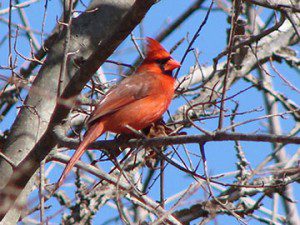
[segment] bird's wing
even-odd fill
[[[136,74],[128,77],[121,81],[116,87],[109,90],[107,94],[103,98],[92,113],[90,117],[86,123],[90,124],[104,116],[116,111],[125,105],[129,104],[136,100],[144,98],[148,96],[154,79],[154,76],[149,75],[145,74]]]

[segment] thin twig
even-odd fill
[[[212,0],[210,4],[209,8],[206,14],[204,19],[197,30],[196,31],[194,35],[185,52],[180,62],[181,66],[182,65],[186,58],[188,54],[192,49],[192,46],[198,37],[199,37],[200,33],[200,32],[206,23],[210,14],[212,8],[214,3],[214,0]],[[177,79],[180,69],[180,67],[179,67],[176,72],[174,76],[175,79]]]
[[[15,10],[18,8],[21,8],[26,7],[36,2],[41,1],[39,0],[28,0],[30,1],[23,2],[19,4],[13,5],[11,3],[11,7],[10,5],[9,8],[4,9],[0,10],[0,15],[7,14],[5,13],[10,13],[10,11]]]
[[[165,176],[164,178],[165,172],[164,174],[165,166],[165,160],[162,158],[160,161],[160,172],[161,170],[160,175],[160,204],[162,208],[165,208],[165,195],[164,191],[165,185]]]
[[[64,3],[64,23],[59,23],[61,24],[65,24],[64,29],[66,33],[65,37],[64,48],[63,60],[62,61],[60,71],[58,84],[57,91],[57,97],[60,97],[62,93],[62,85],[64,81],[66,75],[67,69],[67,62],[69,55],[70,44],[71,32],[72,19],[73,9],[73,0],[69,0]]]
[[[236,23],[240,12],[241,2],[240,0],[233,0],[232,11],[233,9],[233,14],[231,17],[231,26],[229,38],[228,51],[226,67],[226,72],[224,76],[223,82],[223,86],[221,98],[220,110],[218,126],[218,130],[221,130],[223,125],[224,117],[224,111],[225,101],[222,101],[226,98],[227,86],[227,80],[229,77],[230,70],[231,56],[233,51],[232,47],[234,43],[235,39]]]
[[[42,225],[43,223],[44,220],[45,222],[45,207],[44,203],[45,203],[44,191],[45,183],[45,160],[43,160],[40,164],[40,180],[39,191],[40,207],[40,221]]]

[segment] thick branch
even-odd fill
[[[8,153],[16,158],[11,159],[17,164],[20,162],[17,170],[13,172],[11,166],[3,160],[0,161],[0,172],[5,175],[0,182],[0,186],[5,187],[2,191],[0,203],[1,213],[2,218],[25,186],[38,167],[40,162],[50,151],[55,146],[57,141],[53,131],[54,126],[61,123],[64,118],[68,115],[70,108],[64,105],[57,104],[56,94],[58,85],[58,80],[60,65],[63,55],[63,51],[64,35],[61,35],[61,39],[52,47],[45,62],[38,75],[22,109],[13,126],[12,131],[5,148],[4,154]],[[98,68],[112,53],[141,20],[149,9],[155,2],[154,0],[143,1],[139,0],[135,1],[131,0],[123,1],[110,0],[104,1],[96,0],[91,3],[87,13],[83,13],[73,21],[70,52],[77,53],[69,57],[67,68],[67,77],[61,85],[62,94],[62,98],[67,100],[79,94],[81,90]],[[17,188],[9,200],[6,198],[12,187]],[[5,202],[9,204],[3,207]]]
[[[162,137],[147,139],[132,139],[128,141],[115,140],[111,140],[99,141],[95,142],[88,147],[91,149],[99,149],[114,150],[119,147],[123,148],[128,147],[141,147],[139,146],[149,147],[167,145],[183,144],[194,143],[199,143],[217,141],[242,141],[265,142],[275,143],[296,144],[300,144],[300,137],[293,137],[281,135],[259,134],[230,133],[222,132],[217,132],[212,135],[204,135],[174,136]],[[60,143],[63,147],[76,148],[80,141],[72,139],[68,139]]]

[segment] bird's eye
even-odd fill
[[[162,59],[157,59],[156,62],[161,65],[163,65],[168,62],[171,58],[169,57]]]

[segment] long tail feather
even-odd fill
[[[80,158],[86,150],[89,144],[90,144],[94,141],[105,132],[104,128],[103,123],[99,122],[101,123],[96,123],[94,124],[90,127],[89,128],[86,133],[83,140],[79,146],[76,150],[74,154],[69,161],[66,166],[57,184],[56,188],[60,187],[63,183],[65,179],[68,174],[72,169],[76,163]]]

